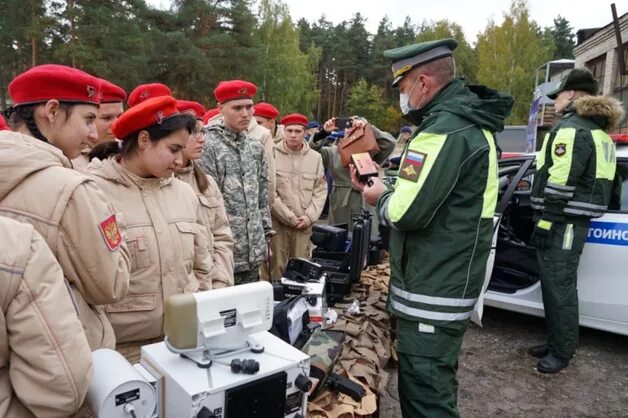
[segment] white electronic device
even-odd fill
[[[95,414],[100,418],[133,417],[127,410],[134,408],[136,416],[147,418],[245,418],[254,417],[279,418],[302,418],[306,416],[307,394],[311,387],[309,379],[310,357],[267,331],[272,326],[273,304],[272,286],[267,281],[184,295],[175,295],[167,300],[165,312],[165,341],[142,347],[140,364],[115,365],[106,359],[95,358],[95,368],[100,371],[90,390],[95,401],[92,405],[106,405]],[[147,414],[139,415],[134,403],[131,408],[114,400],[132,399],[135,393],[134,383],[140,381],[144,390],[140,390],[140,398],[131,401],[145,406]],[[156,408],[151,406],[150,389],[157,394]],[[119,369],[126,371],[119,384],[115,378]]]
[[[322,275],[317,281],[297,281],[282,277],[281,282],[285,296],[288,297],[298,295],[305,295],[308,306],[308,311],[311,322],[319,323],[324,326],[325,324],[325,316],[327,312],[327,305],[325,289],[326,283],[326,276]]]

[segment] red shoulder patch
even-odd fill
[[[116,249],[121,245],[122,239],[117,223],[115,214],[113,214],[99,224],[100,229],[108,248],[112,251]]]

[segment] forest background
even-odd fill
[[[11,105],[7,87],[11,79],[32,66],[47,63],[60,63],[76,67],[112,81],[129,91],[143,82],[161,82],[167,84],[177,98],[199,101],[209,108],[215,105],[212,91],[220,80],[245,79],[254,82],[259,88],[255,101],[270,101],[284,114],[297,111],[321,122],[332,116],[359,114],[386,131],[396,132],[402,123],[397,94],[391,87],[390,62],[383,57],[384,50],[416,42],[452,37],[460,43],[454,53],[458,77],[463,76],[467,83],[479,83],[512,95],[516,103],[508,124],[525,124],[533,95],[536,69],[551,59],[573,58],[574,30],[565,18],[556,16],[553,27],[541,27],[530,17],[528,4],[523,0],[513,0],[501,23],[490,20],[473,43],[466,39],[460,24],[446,20],[416,22],[408,15],[402,25],[394,27],[386,16],[381,18],[376,33],[368,33],[363,15],[356,12],[350,20],[332,24],[324,15],[314,21],[292,19],[286,4],[278,0],[174,0],[168,10],[155,9],[142,0],[2,0],[0,7],[0,109]]]

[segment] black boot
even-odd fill
[[[538,345],[530,348],[528,349],[528,353],[534,357],[541,358],[545,357],[549,352],[549,349],[548,344],[541,344],[543,345]]]
[[[537,371],[544,373],[556,373],[563,369],[567,367],[569,363],[569,359],[565,359],[555,356],[551,354],[546,354],[537,364]]]

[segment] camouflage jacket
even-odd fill
[[[268,204],[268,173],[267,162],[263,148],[258,141],[252,140],[243,133],[237,133],[227,129],[222,123],[208,128],[199,164],[217,183],[224,199],[225,207],[234,239],[234,260],[236,273],[258,268],[265,258],[267,249],[266,240],[274,235]]]

